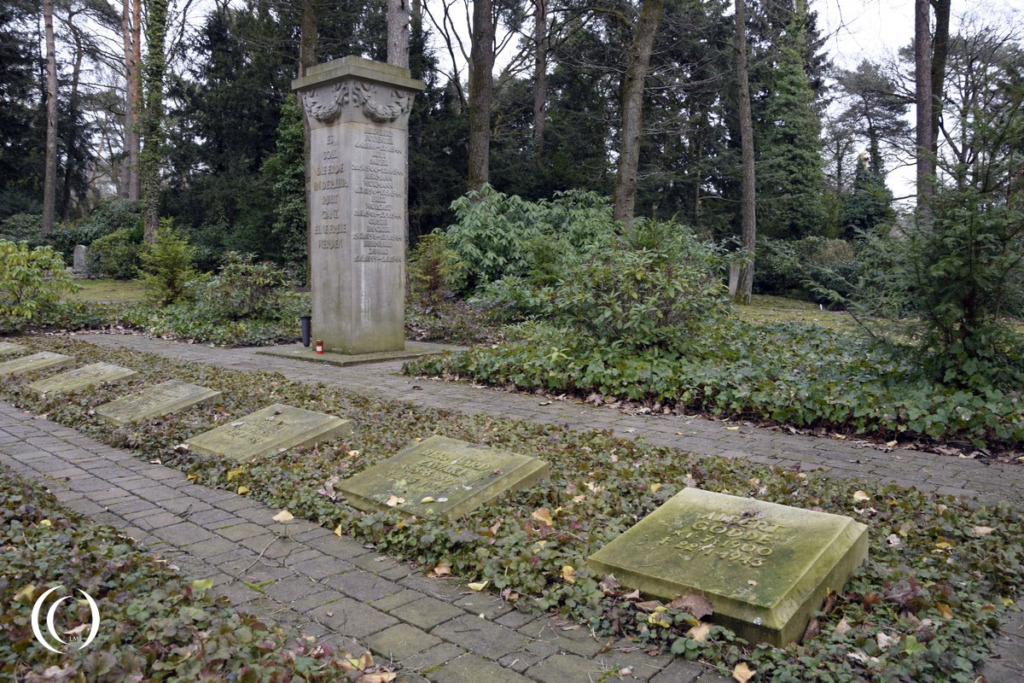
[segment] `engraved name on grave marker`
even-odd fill
[[[109,422],[120,425],[152,419],[170,413],[179,411],[192,406],[214,400],[221,396],[221,392],[176,380],[173,380],[145,388],[139,392],[121,397],[96,408],[96,414]]]

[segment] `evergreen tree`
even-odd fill
[[[890,225],[896,214],[891,206],[893,195],[886,185],[884,173],[880,167],[874,164],[868,155],[861,155],[855,174],[853,192],[841,200],[839,212],[839,221],[843,237],[849,239],[859,234],[877,230],[881,227]]]
[[[765,127],[757,138],[761,146],[757,173],[758,221],[758,234],[779,238],[800,238],[821,233],[826,220],[823,198],[824,182],[820,135],[821,123],[814,109],[814,93],[810,86],[804,69],[805,23],[802,2],[798,0],[798,6],[790,26],[781,42],[777,71],[765,112]]]
[[[45,119],[40,116],[38,40],[33,41],[39,14],[39,4],[24,0],[0,3],[0,221],[14,214],[28,212],[39,213],[41,209],[43,161],[42,151],[45,138]]]

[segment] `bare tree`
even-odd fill
[[[42,227],[42,234],[47,235],[53,230],[55,218],[56,199],[57,147],[58,122],[57,117],[57,79],[54,32],[53,27],[53,0],[43,0],[43,6],[45,38],[47,57],[47,124]]]
[[[547,0],[534,0],[535,4],[534,29],[534,49],[535,53],[533,117],[534,125],[533,133],[536,158],[541,159],[544,154],[544,145],[546,114],[547,84],[547,60],[548,38],[547,15]]]
[[[469,101],[468,180],[468,190],[480,190],[489,180],[490,120],[493,96],[493,69],[495,58],[495,25],[492,0],[473,0],[472,33],[470,56]]]
[[[388,32],[387,55],[387,63],[408,69],[409,63],[410,14],[407,0],[388,0],[388,9],[387,22]]]
[[[742,180],[741,201],[741,250],[745,259],[740,266],[736,290],[734,296],[737,303],[749,304],[751,300],[755,264],[754,260],[756,241],[756,211],[754,143],[750,96],[745,19],[746,9],[745,0],[735,0],[735,26],[734,39],[737,69],[738,107],[740,122]]]
[[[613,216],[626,224],[627,230],[632,227],[636,193],[642,123],[642,103],[645,81],[650,64],[651,55],[664,7],[664,0],[642,0],[639,17],[635,25],[632,41],[627,56],[627,67],[622,86],[622,115],[621,146],[613,195]]]
[[[916,171],[918,220],[923,227],[931,225],[931,205],[934,194],[935,156],[932,152],[934,103],[932,84],[932,49],[930,29],[930,9],[929,0],[915,0],[915,28],[914,49],[915,71],[916,135],[916,152],[917,156]]]
[[[141,109],[141,74],[140,70],[141,56],[141,0],[122,0],[122,29],[127,97],[125,111],[124,150],[125,158],[122,191],[127,199],[138,201],[140,196],[139,166],[141,145],[141,137],[138,120]]]

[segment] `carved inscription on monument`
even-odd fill
[[[408,468],[405,482],[412,488],[429,487],[433,486],[438,488],[453,487],[457,485],[472,486],[471,482],[484,476],[494,470],[493,462],[481,457],[468,454],[461,454],[453,459],[453,453],[431,448],[424,448],[419,451],[421,457]]]
[[[310,194],[312,237],[313,248],[323,250],[337,250],[341,248],[341,236],[348,232],[348,226],[343,211],[343,190],[349,186],[346,176],[346,165],[341,156],[341,146],[337,135],[333,133],[322,133],[324,141],[311,170],[311,190]]]
[[[403,259],[404,222],[403,205],[405,190],[405,132],[388,128],[364,126],[356,133],[354,146],[358,151],[356,155],[361,161],[352,166],[354,218],[353,252],[356,263],[400,263]]]
[[[684,552],[682,559],[688,561],[697,556],[712,556],[729,564],[754,568],[762,567],[768,562],[777,545],[786,541],[789,535],[783,525],[752,516],[732,516],[718,512],[709,512],[690,524],[681,528],[667,530],[667,534],[657,542],[657,546],[670,548]]]

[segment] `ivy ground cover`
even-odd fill
[[[39,398],[21,388],[28,379],[0,381],[3,398],[115,445],[186,472],[196,483],[236,491],[377,546],[379,550],[419,564],[423,572],[484,584],[524,610],[553,610],[587,624],[601,636],[626,635],[645,648],[668,649],[682,657],[705,661],[728,673],[742,665],[764,680],[787,681],[972,681],[996,628],[1024,586],[1021,512],[1015,508],[975,506],[968,501],[864,482],[836,481],[810,474],[686,454],[636,441],[621,441],[601,432],[582,432],[483,416],[467,416],[359,396],[320,385],[293,383],[273,374],[224,370],[127,351],[102,349],[67,338],[37,338],[24,341],[35,348],[72,354],[81,363],[108,361],[138,370],[140,375],[114,387],[102,387],[67,398]],[[584,559],[687,486],[854,517],[870,526],[870,559],[854,575],[843,593],[828,599],[802,644],[781,648],[748,645],[714,622],[714,616],[683,602],[660,606],[588,571]],[[537,456],[551,463],[552,479],[477,510],[471,517],[452,521],[411,519],[392,511],[362,514],[335,493],[335,483],[433,433]],[[191,454],[181,445],[187,438],[275,402],[350,417],[358,424],[352,436],[314,448],[296,449],[248,464]],[[92,407],[146,384],[176,378],[224,391],[223,401],[140,426],[114,429],[94,418]]]
[[[726,319],[689,342],[686,354],[659,349],[625,350],[613,344],[603,344],[544,325],[526,324],[504,343],[408,361],[403,368],[407,374],[463,378],[499,386],[598,397],[606,401],[625,400],[731,418],[750,419],[805,428],[821,428],[880,439],[954,444],[969,448],[1018,451],[1024,443],[1024,401],[1020,390],[985,381],[946,383],[922,371],[912,350],[881,344],[810,324],[790,323],[753,324]]]
[[[250,614],[235,612],[224,598],[215,599],[206,595],[213,581],[189,581],[164,563],[159,563],[112,527],[99,525],[62,507],[44,487],[0,467],[0,605],[0,672],[6,681],[75,682],[232,680],[237,682],[344,681],[380,682],[394,679],[394,674],[379,672],[370,659],[359,660],[311,645]],[[50,652],[35,640],[31,624],[32,606],[48,589],[59,586],[81,589],[96,601],[101,615],[94,641],[80,650],[72,638],[93,627],[85,600],[71,601],[64,611],[64,638],[72,643],[68,653]]]

